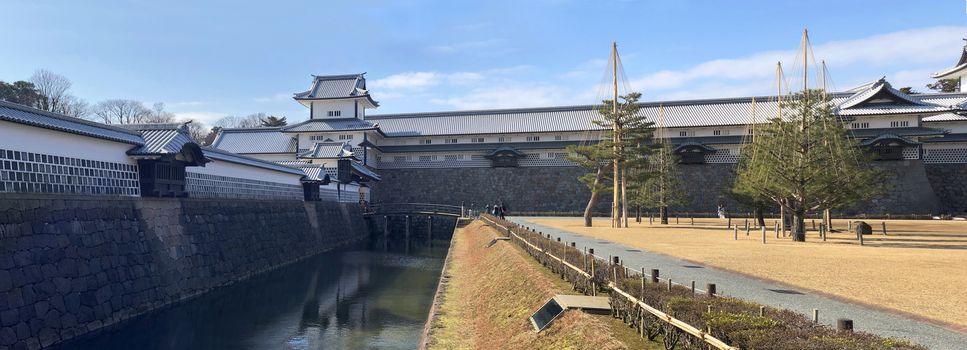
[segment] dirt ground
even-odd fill
[[[733,230],[727,229],[725,219],[695,219],[694,226],[688,218],[680,218],[678,225],[672,218],[669,225],[649,224],[646,217],[640,225],[632,221],[628,229],[612,229],[608,218],[595,219],[593,228],[584,227],[582,218],[537,218],[533,222],[575,232],[758,277],[769,279],[855,301],[900,311],[949,324],[962,330],[967,330],[967,221],[911,220],[868,220],[875,233],[864,237],[864,246],[859,246],[855,234],[846,232],[847,220],[834,220],[833,227],[844,231],[829,234],[826,242],[822,242],[817,231],[808,231],[806,243],[795,243],[786,238],[775,238],[775,219],[766,220],[766,244],[762,244],[762,232],[754,227],[748,237],[741,228],[737,240],[733,239]],[[745,219],[733,219],[732,224],[744,225]],[[882,222],[886,222],[887,236],[882,234]],[[806,221],[807,228],[811,228],[811,221]]]
[[[574,311],[567,311],[540,333],[535,333],[528,317],[555,294],[571,294],[569,285],[557,278],[508,242],[502,241],[491,247],[485,247],[497,233],[477,221],[456,231],[451,254],[451,262],[445,274],[451,278],[444,286],[443,299],[437,316],[431,325],[429,349],[593,349],[659,348],[657,343],[645,344],[635,336],[634,331],[608,315],[591,315]]]

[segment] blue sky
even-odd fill
[[[929,74],[955,64],[967,30],[965,1],[712,1],[576,1],[558,0],[530,1],[258,1],[95,1],[3,0],[0,4],[0,18],[7,30],[0,59],[0,81],[27,79],[35,69],[47,69],[66,76],[74,82],[72,93],[93,103],[112,97],[164,103],[181,117],[209,122],[225,115],[245,115],[256,112],[285,115],[291,120],[305,120],[308,111],[290,99],[293,93],[307,89],[311,75],[368,72],[369,88],[381,105],[373,114],[467,109],[586,104],[597,103],[611,41],[617,41],[630,87],[644,93],[644,100],[705,98],[772,93],[775,61],[793,61],[803,27],[809,27],[817,58],[826,58],[835,88],[843,89],[885,76],[896,85],[919,88],[931,81]]]

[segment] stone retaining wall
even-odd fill
[[[34,349],[51,345],[184,300],[335,247],[368,237],[369,232],[358,208],[354,205],[279,200],[271,201],[239,200],[111,198],[0,194],[0,348]]]
[[[583,212],[590,194],[586,185],[578,181],[578,177],[586,173],[587,169],[575,167],[522,167],[515,168],[383,169],[379,170],[383,180],[373,189],[373,201],[386,203],[403,202],[430,203],[457,205],[474,203],[475,209],[502,201],[509,209],[510,215],[531,214],[578,214]],[[880,214],[936,214],[944,210],[962,213],[967,209],[967,200],[964,192],[967,187],[967,165],[953,164],[924,165],[920,160],[875,162],[873,166],[884,171],[886,195],[847,211],[851,213]],[[720,203],[730,212],[743,212],[749,209],[739,207],[729,194],[734,178],[734,164],[704,164],[700,165],[680,165],[688,192],[686,205],[671,209],[676,212],[691,212],[714,213]],[[610,211],[611,192],[602,194],[595,211],[605,215]]]

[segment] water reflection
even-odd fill
[[[409,255],[396,252],[376,252],[362,248],[341,252],[327,253],[264,275],[161,312],[126,323],[121,327],[73,342],[62,347],[66,349],[307,349],[412,349],[417,347],[446,252],[445,244],[436,244],[434,248],[417,248]]]

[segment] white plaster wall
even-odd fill
[[[300,179],[300,175],[291,174],[235,163],[219,160],[212,160],[212,162],[208,163],[203,167],[187,167],[186,171],[194,173],[241,178],[286,184],[301,185]]]
[[[127,156],[125,152],[137,146],[134,145],[57,131],[5,121],[0,121],[0,149],[6,149],[68,157],[137,165],[136,161]]]
[[[355,100],[347,99],[343,99],[341,100],[322,100],[312,101],[312,119],[330,119],[353,118],[362,117],[364,108],[361,104],[359,107],[360,116],[356,116],[355,104]],[[340,117],[329,117],[327,112],[336,110],[342,111]]]

